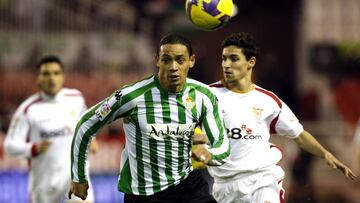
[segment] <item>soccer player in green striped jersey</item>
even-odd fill
[[[71,148],[71,159],[72,187],[69,193],[70,197],[72,193],[84,199],[87,194],[87,184],[85,167],[88,146],[93,136],[106,124],[123,117],[126,139],[126,146],[122,153],[120,171],[118,182],[118,190],[125,193],[125,202],[216,202],[209,193],[207,184],[198,171],[193,171],[190,161],[192,141],[195,127],[201,122],[211,143],[211,147],[206,150],[193,152],[194,158],[208,164],[221,164],[229,155],[230,150],[229,143],[223,123],[223,116],[216,97],[206,85],[195,80],[187,78],[188,72],[195,64],[195,58],[190,41],[182,36],[172,34],[164,37],[160,42],[156,56],[156,65],[159,69],[158,73],[135,83],[122,87],[110,96],[88,110],[78,122]]]

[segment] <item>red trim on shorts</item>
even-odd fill
[[[285,203],[284,193],[286,192],[282,189],[283,190],[280,190],[279,198],[280,202],[281,203]]]
[[[285,190],[283,188],[280,190],[279,197],[280,203],[285,203],[285,199],[284,194],[285,194]],[[280,179],[278,182],[278,184],[282,184],[280,183],[283,182],[283,179]]]

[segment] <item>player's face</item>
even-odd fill
[[[174,92],[179,92],[182,88],[188,74],[189,69],[193,67],[195,62],[195,55],[190,56],[186,46],[179,44],[165,44],[160,47],[158,57],[156,58],[157,62],[157,67],[159,68],[158,77],[160,81],[161,86],[169,91]]]
[[[247,60],[245,55],[243,54],[242,49],[236,46],[231,45],[231,46],[226,47],[223,49],[222,56],[222,65],[224,78],[226,83],[236,83],[241,81],[245,78],[247,78],[249,82],[251,79],[251,72],[256,60],[254,56],[248,60]]]
[[[60,91],[63,86],[64,82],[64,73],[59,63],[51,62],[50,63],[46,63],[42,65],[41,64],[40,71],[38,78],[38,84],[41,90],[47,94],[50,95],[54,96],[55,95]]]

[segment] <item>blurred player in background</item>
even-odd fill
[[[20,105],[12,119],[4,144],[5,151],[11,155],[16,157],[29,159],[29,189],[32,203],[56,203],[66,198],[66,192],[68,191],[70,182],[70,158],[69,158],[71,143],[76,123],[80,116],[87,108],[83,97],[80,91],[73,89],[63,88],[65,78],[63,64],[59,58],[55,56],[50,55],[42,58],[38,64],[38,86],[40,91],[27,99]],[[91,189],[86,202],[93,202],[95,198]],[[98,145],[93,141],[91,150],[95,151]],[[78,199],[64,202],[84,202]]]
[[[223,80],[210,85],[224,107],[224,120],[230,140],[231,152],[229,160],[220,167],[208,167],[209,172],[214,178],[213,194],[216,200],[223,203],[233,202],[260,203],[275,203],[284,201],[284,190],[282,186],[284,171],[277,164],[282,158],[282,153],[280,149],[269,142],[271,132],[294,140],[301,148],[310,153],[325,159],[326,163],[332,168],[336,168],[343,172],[346,178],[354,179],[356,175],[322,146],[310,133],[305,130],[288,106],[273,93],[254,84],[251,79],[253,69],[255,65],[259,50],[252,36],[245,33],[239,33],[228,36],[222,43],[222,56]],[[199,140],[193,142],[202,140],[196,136]]]
[[[194,66],[195,58],[190,41],[182,36],[172,34],[164,37],[160,42],[156,56],[156,64],[158,68],[158,73],[135,83],[124,86],[109,97],[88,110],[81,119],[77,126],[71,152],[72,166],[72,178],[73,182],[69,197],[72,193],[84,199],[87,194],[87,183],[86,174],[84,169],[87,156],[87,147],[92,137],[106,124],[119,118],[123,118],[126,137],[126,144],[121,156],[121,168],[118,185],[118,190],[125,193],[124,203],[163,202],[192,203],[205,203],[216,202],[209,193],[209,186],[198,171],[194,171],[190,163],[190,153],[195,126],[200,122],[202,122],[211,146],[208,150],[198,150],[193,152],[193,156],[205,164],[220,164],[229,154],[229,141],[222,121],[223,117],[218,105],[217,99],[207,86],[197,81],[187,78],[189,69]]]

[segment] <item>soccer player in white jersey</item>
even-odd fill
[[[64,78],[64,70],[63,65],[59,58],[55,56],[50,55],[42,58],[38,65],[39,72],[38,77],[38,84],[40,91],[27,99],[19,106],[12,119],[4,144],[5,151],[14,157],[25,158],[29,160],[29,189],[32,203],[54,203],[59,202],[63,199],[67,202],[83,202],[80,198],[66,201],[70,182],[70,157],[69,157],[72,138],[76,122],[87,108],[83,97],[80,91],[73,89],[63,88]],[[85,202],[93,202],[94,198],[92,190],[90,190],[88,198]]]
[[[284,202],[284,190],[282,186],[284,171],[277,164],[282,158],[282,153],[277,147],[269,142],[271,132],[272,133],[292,139],[303,149],[324,159],[330,167],[336,168],[342,171],[347,178],[354,179],[356,175],[322,146],[317,141],[309,132],[305,131],[303,127],[287,105],[273,93],[258,86],[252,82],[251,78],[258,54],[258,49],[252,36],[246,33],[237,33],[229,36],[222,42],[222,58],[223,80],[210,85],[224,107],[224,120],[230,140],[231,150],[229,160],[224,164],[218,167],[208,167],[209,172],[214,178],[213,195],[218,202],[225,203],[235,202],[250,203],[277,203]]]
[[[182,203],[205,203],[216,202],[209,193],[209,187],[198,171],[193,171],[190,161],[190,154],[195,126],[201,121],[210,142],[209,150],[201,150],[192,152],[194,157],[206,164],[219,164],[230,155],[229,143],[223,123],[222,111],[219,109],[218,100],[206,85],[197,81],[187,78],[188,70],[194,66],[195,58],[190,41],[182,36],[171,34],[161,39],[156,56],[156,64],[158,68],[158,73],[135,83],[124,86],[109,97],[88,110],[77,125],[71,151],[73,184],[69,196],[73,193],[82,198],[86,198],[87,181],[84,169],[87,156],[87,145],[96,132],[106,124],[119,118],[123,118],[126,137],[126,144],[121,157],[121,169],[118,184],[118,190],[125,193],[124,203],[160,202],[169,203],[173,202]]]

